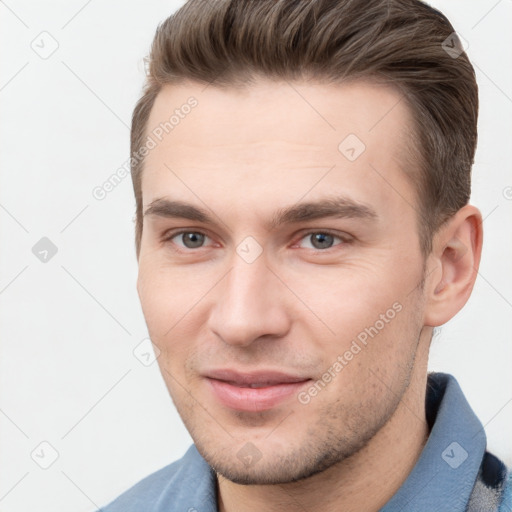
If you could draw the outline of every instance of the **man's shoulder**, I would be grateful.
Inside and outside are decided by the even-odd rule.
[[[508,474],[506,480],[506,484],[505,484],[498,512],[512,512],[512,466],[508,470]]]
[[[210,500],[215,500],[215,488],[213,484],[213,472],[198,452],[193,444],[182,458],[156,471],[143,479],[127,490],[101,510],[105,512],[157,512],[165,510],[171,512],[168,508],[162,508],[172,503],[176,510],[180,510],[186,506],[183,510],[189,510],[192,506],[190,501],[191,497],[200,496],[202,502],[206,498]]]
[[[482,511],[497,512],[512,512],[512,468],[506,466],[502,460],[486,450],[467,506],[467,512],[478,512]]]
[[[183,465],[183,460],[180,459],[147,476],[127,490],[125,491],[107,506],[100,509],[105,512],[127,512],[132,510],[136,511],[149,510],[162,493],[165,487],[171,484]]]

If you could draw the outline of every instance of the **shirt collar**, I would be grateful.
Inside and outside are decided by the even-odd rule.
[[[449,510],[453,512],[464,512],[471,494],[486,447],[486,436],[483,426],[471,408],[455,378],[449,374],[439,373],[429,373],[427,383],[426,408],[427,420],[431,425],[430,435],[415,466],[405,481],[388,503],[379,512],[395,512],[403,510],[413,510],[417,512],[437,510]]]

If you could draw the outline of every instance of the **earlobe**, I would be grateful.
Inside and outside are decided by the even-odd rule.
[[[481,212],[473,205],[466,205],[441,227],[434,237],[432,253],[430,259],[436,270],[430,273],[425,289],[427,294],[427,302],[425,310],[425,324],[432,327],[442,325],[452,318],[465,304],[469,298],[477,276],[480,260],[483,236]]]

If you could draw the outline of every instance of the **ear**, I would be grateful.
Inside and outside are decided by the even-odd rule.
[[[459,312],[468,300],[473,288],[478,272],[480,261],[483,239],[482,218],[480,211],[472,205],[467,205],[462,208],[442,226],[433,238],[433,249],[428,259],[427,266],[428,275],[425,284],[425,297],[426,301],[424,325],[433,327],[444,324]]]

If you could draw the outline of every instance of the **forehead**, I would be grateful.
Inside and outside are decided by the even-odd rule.
[[[395,88],[368,82],[352,82],[341,84],[323,84],[304,82],[280,82],[262,80],[243,89],[221,88],[193,83],[165,86],[157,96],[149,118],[146,133],[156,144],[146,157],[142,184],[144,205],[172,190],[187,193],[180,178],[186,176],[194,186],[194,192],[222,197],[237,191],[246,194],[248,200],[254,196],[272,198],[271,190],[280,189],[282,199],[296,200],[307,192],[311,198],[323,191],[350,193],[367,202],[394,202],[413,201],[414,194],[405,173],[406,135],[412,125],[410,111],[401,93]]]

